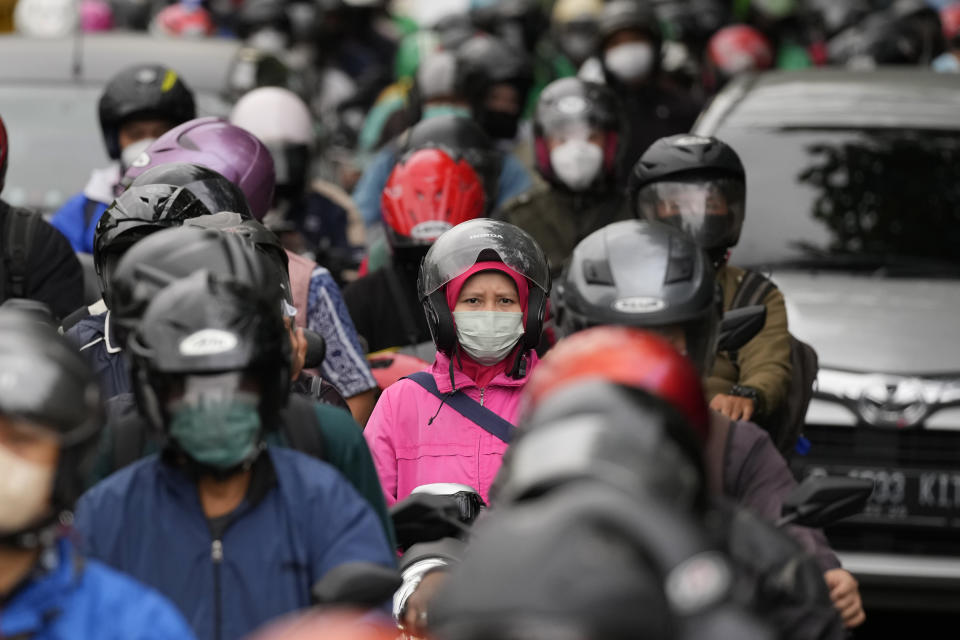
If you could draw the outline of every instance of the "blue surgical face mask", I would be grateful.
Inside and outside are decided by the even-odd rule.
[[[201,398],[175,402],[170,405],[169,435],[187,455],[203,465],[220,470],[232,469],[255,459],[260,449],[261,420],[259,410],[259,396],[255,393],[236,391],[223,397]]]
[[[471,118],[471,112],[468,107],[452,105],[453,104],[436,104],[424,106],[422,117],[423,120],[441,116],[453,116],[467,118]]]

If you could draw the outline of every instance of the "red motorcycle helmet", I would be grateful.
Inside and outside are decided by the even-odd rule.
[[[699,376],[694,365],[667,340],[653,333],[633,328],[617,326],[599,326],[578,332],[562,340],[547,354],[531,376],[525,390],[527,412],[533,411],[553,395],[569,385],[591,379],[598,379],[643,390],[665,400],[683,415],[704,443],[708,439],[710,422],[708,409]]]
[[[150,33],[170,37],[199,38],[213,35],[216,30],[216,26],[209,12],[201,6],[188,6],[182,3],[166,6],[155,16],[150,26]]]
[[[741,24],[728,26],[716,32],[710,39],[707,49],[708,59],[712,66],[724,76],[729,77],[742,72],[763,70],[771,68],[774,62],[774,53],[770,43],[762,33],[753,27]]]
[[[3,189],[8,163],[9,151],[9,143],[6,129],[2,117],[0,117],[0,193]]]
[[[480,217],[484,214],[486,201],[483,183],[477,173],[465,159],[456,160],[447,152],[437,147],[412,151],[395,166],[382,193],[381,204],[388,239],[393,249],[430,246],[441,234],[462,222]]]
[[[956,2],[947,6],[940,10],[940,19],[944,37],[949,47],[954,48],[960,46],[960,2]]]

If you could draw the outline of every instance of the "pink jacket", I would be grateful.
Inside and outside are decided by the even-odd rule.
[[[372,454],[388,506],[408,496],[418,485],[440,482],[462,483],[477,489],[485,501],[495,476],[500,467],[506,444],[467,419],[411,380],[403,379],[385,389],[363,432]],[[528,357],[527,377],[516,380],[502,373],[496,377],[482,390],[463,372],[454,369],[456,388],[478,401],[483,398],[483,405],[514,424],[518,418],[522,389],[538,361],[535,352]],[[434,364],[427,370],[433,375],[440,393],[450,393],[449,357],[438,353]]]

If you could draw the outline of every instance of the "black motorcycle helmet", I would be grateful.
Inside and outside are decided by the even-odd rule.
[[[467,118],[454,115],[443,115],[420,121],[409,130],[400,141],[398,157],[404,157],[419,149],[439,148],[455,159],[464,158],[483,180],[486,200],[491,205],[498,200],[500,174],[502,169],[502,155],[497,152],[491,139],[478,124]]]
[[[131,357],[133,385],[140,411],[155,428],[165,430],[170,422],[166,406],[173,388],[185,375],[204,375],[245,372],[257,381],[261,400],[259,408],[264,428],[275,428],[277,412],[287,403],[290,383],[290,339],[280,311],[280,295],[277,289],[259,290],[232,276],[218,276],[204,269],[174,282],[159,292],[148,305],[139,324],[126,345]]]
[[[121,152],[118,137],[119,129],[123,123],[133,118],[159,118],[167,120],[174,126],[195,118],[196,112],[193,94],[176,72],[162,65],[149,64],[129,67],[112,78],[105,88],[99,102],[99,119],[108,155],[113,159],[119,159]]]
[[[134,245],[122,256],[113,271],[109,286],[111,293],[111,320],[123,339],[137,327],[148,304],[161,290],[174,281],[201,270],[225,277],[229,276],[259,291],[277,290],[282,285],[276,274],[279,265],[265,253],[257,251],[252,241],[242,233],[232,233],[194,224],[191,220],[185,226],[158,231]],[[217,218],[206,215],[203,220]]]
[[[533,81],[533,69],[527,54],[492,36],[478,35],[465,42],[457,51],[456,92],[467,100],[475,120],[492,139],[514,139]],[[512,85],[518,95],[518,111],[514,114],[489,110],[486,103],[491,87],[502,84]]]
[[[290,83],[290,71],[288,67],[282,60],[272,53],[251,47],[242,47],[237,51],[230,64],[223,93],[224,97],[232,104],[239,100],[243,95],[256,88],[270,86],[287,88]]]
[[[554,307],[559,331],[563,336],[596,325],[621,325],[660,331],[675,327],[683,328],[687,354],[703,374],[711,372],[722,309],[722,301],[714,270],[707,257],[688,236],[670,226],[631,220],[611,224],[591,234],[576,246],[557,286]]]
[[[430,632],[447,640],[536,640],[577,639],[631,640],[766,639],[775,637],[733,601],[734,571],[712,542],[700,523],[672,505],[634,497],[594,481],[584,480],[565,486],[537,500],[493,512],[477,526],[463,562],[454,570],[429,609]]]
[[[457,341],[453,316],[447,304],[444,286],[478,262],[499,261],[528,280],[530,285],[526,319],[525,333],[521,340],[521,355],[539,344],[542,332],[547,298],[551,285],[549,268],[543,251],[532,237],[521,229],[506,222],[484,218],[480,218],[461,223],[442,234],[429,249],[422,263],[418,280],[418,296],[423,305],[431,335],[439,351],[450,355]]]
[[[195,218],[186,222],[184,226],[215,230],[225,233],[239,236],[255,248],[257,252],[267,259],[275,281],[280,283],[284,298],[288,303],[293,304],[292,289],[289,278],[289,258],[279,237],[263,224],[253,219],[248,219],[234,212],[220,212],[210,216],[199,218]]]
[[[628,30],[636,30],[649,38],[654,52],[654,60],[651,75],[659,70],[661,63],[661,58],[660,54],[664,39],[656,14],[648,3],[635,0],[613,0],[605,4],[598,21],[598,30],[600,39],[601,55],[609,40],[618,33]],[[607,73],[608,79],[611,74]]]
[[[5,306],[0,311],[0,414],[6,417],[24,420],[41,425],[55,432],[61,441],[50,512],[38,522],[31,523],[21,531],[0,533],[0,543],[21,548],[35,548],[48,545],[56,538],[62,512],[69,511],[85,486],[100,432],[101,419],[99,390],[96,381],[83,358],[58,332],[53,323],[40,320],[37,314]]]
[[[211,212],[229,211],[238,213],[245,217],[254,218],[243,192],[238,186],[216,171],[197,164],[175,162],[157,166],[147,170],[134,179],[130,186],[158,185],[171,185],[188,188]]]
[[[101,293],[109,309],[111,304],[110,287],[111,274],[120,258],[137,241],[159,230],[181,225],[187,219],[200,216],[210,215],[211,211],[187,188],[168,184],[150,184],[143,186],[132,186],[117,198],[105,211],[98,222],[94,235],[93,258]]]
[[[481,30],[495,35],[515,48],[520,49],[532,54],[537,46],[540,38],[548,28],[548,19],[543,7],[543,3],[536,0],[499,0],[491,4],[474,9],[470,14],[475,25]]]
[[[545,179],[558,188],[566,190],[570,188],[557,175],[551,162],[549,141],[589,136],[592,131],[603,132],[603,169],[590,188],[606,190],[615,185],[622,147],[621,140],[626,137],[626,122],[620,102],[614,93],[603,85],[574,78],[561,78],[547,85],[540,94],[534,116],[535,158],[538,171]]]
[[[659,139],[650,146],[633,167],[628,184],[628,193],[634,214],[641,219],[663,222],[681,229],[695,239],[718,265],[725,260],[727,251],[738,243],[744,219],[746,195],[746,180],[744,167],[737,153],[729,145],[716,138],[681,134]],[[726,208],[726,214],[709,214],[710,208]]]
[[[708,503],[708,489],[701,442],[681,414],[664,400],[644,391],[604,381],[585,381],[568,387],[537,409],[523,421],[521,435],[511,444],[490,494],[491,503],[499,507],[532,499],[554,490],[561,485],[589,478],[600,481],[632,494],[647,496],[695,513],[703,513]]]

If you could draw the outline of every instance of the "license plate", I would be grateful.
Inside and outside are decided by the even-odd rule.
[[[862,515],[857,519],[927,526],[960,526],[960,470],[953,471],[903,468],[878,468],[855,466],[830,465],[809,467],[804,470],[804,476],[815,475],[847,476],[874,481],[874,490]]]

